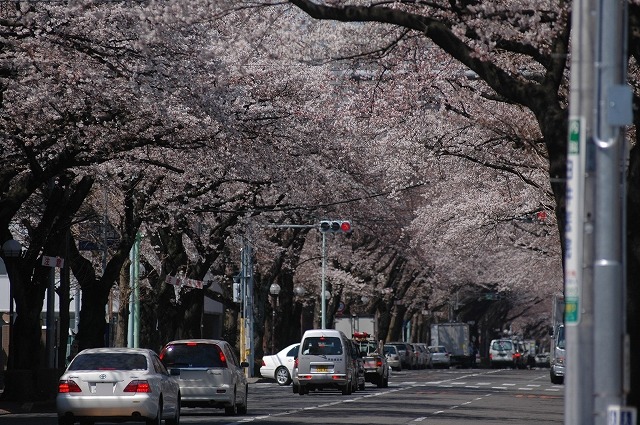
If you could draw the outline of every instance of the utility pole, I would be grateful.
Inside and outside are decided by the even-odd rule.
[[[625,291],[624,266],[626,262],[624,254],[625,234],[624,211],[626,155],[623,127],[632,123],[632,91],[625,82],[627,61],[626,47],[627,33],[626,3],[613,0],[598,0],[597,25],[598,41],[596,45],[595,79],[596,113],[594,132],[596,175],[595,180],[594,293],[594,339],[598,344],[599,349],[595,350],[593,366],[595,387],[594,395],[595,421],[596,425],[611,425],[608,410],[615,409],[620,410],[625,403],[623,377],[629,372],[624,370],[626,326],[625,321]]]

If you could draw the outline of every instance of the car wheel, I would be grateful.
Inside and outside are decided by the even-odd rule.
[[[308,394],[309,390],[304,386],[300,385],[298,391],[299,395],[303,395]]]
[[[175,409],[174,417],[170,419],[166,419],[165,422],[166,425],[179,425],[180,421],[180,413],[181,405],[180,396],[178,396]]]
[[[225,406],[225,415],[230,416],[234,416],[238,414],[238,406],[236,402],[236,392],[234,389],[234,392],[231,403],[230,405]]]
[[[299,392],[299,385],[298,385],[294,383],[292,386],[292,390],[294,394],[298,394]]]
[[[238,406],[238,413],[242,415],[243,415],[247,414],[248,408],[248,385],[246,385],[245,388],[245,393],[243,403]]]
[[[155,418],[150,418],[146,419],[146,425],[161,425],[162,421],[162,401],[160,400],[156,414]]]
[[[348,383],[343,386],[342,387],[342,395],[350,395],[351,393],[351,383]]]
[[[73,425],[74,423],[74,422],[73,418],[63,417],[58,417],[58,425]]]
[[[290,374],[287,368],[283,366],[281,366],[277,368],[275,372],[275,376],[276,380],[279,385],[284,386],[288,385],[292,382]]]
[[[365,385],[366,385],[364,381],[360,384],[359,384],[358,388],[360,389],[358,390],[365,390]]]

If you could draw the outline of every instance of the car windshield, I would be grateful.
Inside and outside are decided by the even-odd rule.
[[[162,354],[162,360],[165,365],[169,367],[226,367],[221,359],[218,347],[213,344],[174,344],[167,347]]]
[[[375,352],[377,349],[377,347],[375,343],[367,342],[360,342],[359,345],[359,350],[361,353],[368,354]]]
[[[439,346],[435,347],[429,347],[429,350],[433,353],[445,353],[447,352],[445,347],[443,346]]]
[[[87,353],[76,356],[69,366],[68,370],[147,370],[147,359],[143,354],[131,353]]]
[[[492,344],[492,349],[497,350],[510,350],[514,347],[511,341],[494,341],[493,346]]]
[[[340,338],[336,337],[326,337],[322,336],[320,337],[308,337],[303,341],[302,346],[302,354],[321,355],[342,355],[342,346]]]

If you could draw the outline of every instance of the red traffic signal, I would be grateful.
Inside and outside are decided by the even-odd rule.
[[[338,220],[324,220],[320,222],[319,228],[321,232],[330,232],[335,233],[339,232],[346,233],[351,233],[352,229],[350,221]]]

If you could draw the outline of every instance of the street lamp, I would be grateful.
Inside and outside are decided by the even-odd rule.
[[[13,369],[13,341],[14,309],[13,287],[14,283],[10,277],[9,288],[9,346],[8,369]],[[2,253],[5,260],[11,259],[13,260],[21,257],[22,251],[22,246],[18,241],[12,239],[5,241],[2,245]]]
[[[281,288],[277,283],[272,283],[270,286],[269,291],[272,297],[272,321],[271,344],[271,354],[275,354],[275,329],[276,309],[278,302],[278,296],[280,292]]]

